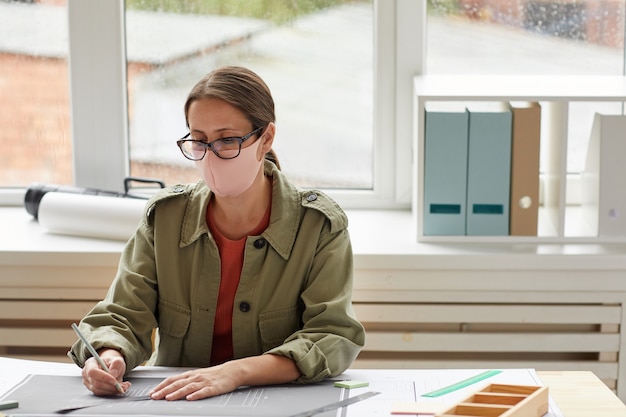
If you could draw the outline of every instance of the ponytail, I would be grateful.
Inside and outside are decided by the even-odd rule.
[[[276,154],[274,150],[272,149],[270,149],[265,155],[265,159],[275,164],[278,169],[281,170],[281,167]]]

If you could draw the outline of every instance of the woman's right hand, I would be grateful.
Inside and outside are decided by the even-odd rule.
[[[126,366],[124,358],[118,350],[106,348],[100,350],[98,353],[109,369],[110,374],[101,368],[96,359],[92,357],[87,360],[82,370],[82,378],[85,386],[96,395],[101,396],[106,396],[120,394],[116,387],[116,383],[120,384],[125,393],[130,388],[131,382],[123,382],[123,377],[126,370]]]

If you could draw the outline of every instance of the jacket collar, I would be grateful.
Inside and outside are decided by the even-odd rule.
[[[299,222],[303,208],[301,204],[301,191],[291,184],[280,170],[272,162],[264,161],[264,174],[272,179],[272,207],[269,227],[261,234],[281,257],[288,259],[297,235]],[[181,236],[179,246],[184,247],[190,245],[206,233],[211,237],[206,220],[206,212],[212,193],[204,182],[200,181],[188,190],[188,199],[182,223]]]

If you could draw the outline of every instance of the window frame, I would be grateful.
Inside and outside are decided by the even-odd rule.
[[[104,0],[96,2],[85,2],[81,0],[67,0],[70,53],[68,57],[70,84],[74,184],[78,186],[99,188],[123,192],[123,181],[130,173],[125,48],[124,0]],[[374,0],[375,32],[374,46],[375,66],[375,92],[373,134],[374,139],[373,190],[325,190],[345,208],[352,209],[408,208],[412,203],[415,185],[413,115],[413,76],[424,74],[425,62],[427,11],[426,0]],[[22,191],[3,186],[0,204],[13,203]],[[576,180],[579,174],[569,174],[568,179]],[[624,53],[624,67],[626,73],[626,53]]]
[[[130,168],[128,133],[124,7],[124,0],[106,0],[95,2],[80,0],[68,0],[70,51],[70,74],[74,179],[76,185],[123,192],[123,179],[129,175]],[[413,76],[422,73],[425,32],[426,0],[374,0],[374,40],[375,74],[373,186],[373,190],[325,190],[345,208],[377,209],[382,208],[409,208],[411,203],[413,182],[412,167],[413,136],[412,132]]]
[[[128,131],[128,118],[124,6],[124,0],[107,0],[95,2],[87,2],[79,0],[68,0],[69,51],[68,58],[69,63],[72,142],[72,159],[75,186],[123,192],[124,178],[129,176],[130,169]]]

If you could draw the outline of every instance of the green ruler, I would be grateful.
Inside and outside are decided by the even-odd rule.
[[[445,387],[420,395],[423,397],[436,397],[447,394],[468,386],[486,379],[490,377],[498,374],[502,372],[501,370],[489,370],[464,380],[455,383]]]

